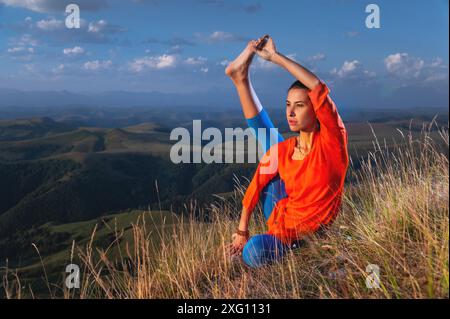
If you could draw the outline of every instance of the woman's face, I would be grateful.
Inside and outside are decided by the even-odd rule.
[[[288,123],[290,130],[295,132],[304,131],[310,131],[314,129],[315,125],[317,125],[317,119],[311,102],[308,95],[308,91],[306,89],[294,88],[288,91],[286,103],[286,114]]]

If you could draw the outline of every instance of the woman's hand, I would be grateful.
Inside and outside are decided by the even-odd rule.
[[[227,249],[230,256],[240,255],[244,247],[248,240],[248,237],[246,236],[240,235],[236,233],[235,232],[232,236],[232,240],[233,242],[229,245],[228,245]]]
[[[239,255],[242,251],[249,238],[248,226],[248,222],[252,211],[248,211],[246,207],[243,205],[240,221],[238,226],[236,232],[232,234],[232,243],[225,246],[225,252],[232,257],[233,256]]]
[[[263,59],[268,61],[272,61],[273,57],[277,54],[277,50],[273,40],[269,35],[264,36],[258,40],[258,45],[256,49],[256,53]]]

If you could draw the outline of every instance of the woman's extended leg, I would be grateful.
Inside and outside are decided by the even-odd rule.
[[[283,141],[283,137],[276,131],[274,126],[267,113],[263,108],[251,84],[249,73],[249,68],[254,56],[254,47],[258,45],[258,41],[251,41],[241,54],[226,68],[226,73],[232,80],[237,90],[242,107],[244,115],[251,130],[262,149],[264,154],[272,145]],[[268,219],[277,201],[287,196],[285,191],[284,184],[277,175],[263,190],[261,196],[261,200],[265,217]],[[259,129],[264,129],[265,134],[261,135]]]
[[[255,46],[257,45],[257,41],[250,41],[247,46],[236,59],[229,64],[226,69],[225,72],[232,80],[238,93],[245,119],[246,118],[251,118],[257,115],[262,109],[262,107],[251,85],[249,77],[249,69],[255,54]]]

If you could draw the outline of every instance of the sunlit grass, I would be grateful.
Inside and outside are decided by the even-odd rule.
[[[432,122],[424,127],[419,137],[413,137],[412,133],[399,131],[399,140],[394,149],[387,147],[374,136],[374,147],[357,171],[352,164],[348,173],[353,183],[346,185],[341,213],[325,236],[306,238],[306,246],[291,253],[279,263],[257,269],[249,269],[241,261],[228,258],[223,246],[229,243],[240,212],[240,204],[246,184],[237,178],[234,194],[231,198],[218,199],[198,216],[191,213],[198,210],[193,203],[187,205],[178,222],[160,228],[148,227],[153,222],[150,214],[143,215],[133,226],[130,238],[123,240],[121,230],[116,231],[117,240],[108,247],[94,247],[95,231],[89,244],[74,250],[82,265],[82,278],[81,289],[75,292],[64,289],[64,298],[91,298],[449,298],[449,206],[448,127],[440,128]],[[366,286],[367,268],[372,263],[380,268],[380,287],[371,289]],[[265,232],[265,224],[260,208],[254,212],[250,230],[252,234]],[[10,276],[7,296],[13,298],[21,297],[14,289],[20,279]],[[114,257],[110,252],[115,249]]]

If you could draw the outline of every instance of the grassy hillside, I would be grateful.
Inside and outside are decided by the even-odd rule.
[[[312,236],[305,239],[305,246],[291,253],[280,263],[257,269],[249,269],[237,259],[233,260],[228,258],[223,248],[231,240],[230,236],[237,222],[244,185],[236,189],[233,198],[217,202],[209,207],[210,223],[201,223],[192,216],[185,217],[179,222],[186,227],[173,228],[172,233],[164,234],[156,259],[145,228],[141,225],[134,225],[133,244],[139,248],[129,252],[128,258],[132,261],[130,269],[124,272],[111,265],[107,258],[91,259],[89,249],[80,252],[87,272],[84,276],[80,297],[136,298],[419,298],[449,298],[449,175],[448,126],[439,131],[439,139],[432,139],[426,128],[417,139],[410,134],[405,134],[404,143],[399,143],[394,153],[383,145],[379,140],[374,140],[374,148],[358,171],[351,167],[349,174],[354,176],[356,182],[346,185],[342,212],[328,233],[322,237]],[[365,285],[371,263],[380,267],[380,288],[371,289]],[[264,232],[265,228],[261,211],[254,213],[251,234]],[[105,276],[95,276],[102,267],[108,267],[109,271]]]
[[[72,262],[80,263],[79,259],[72,254],[72,249],[83,249],[89,245],[95,245],[101,247],[107,247],[113,243],[113,247],[108,256],[112,260],[120,260],[119,249],[125,249],[127,244],[132,243],[133,233],[132,225],[145,218],[147,222],[146,228],[155,244],[159,243],[158,234],[164,228],[177,223],[178,218],[175,214],[165,211],[154,211],[150,212],[130,210],[112,215],[108,215],[87,221],[64,224],[49,223],[17,234],[17,240],[10,242],[6,240],[0,241],[0,251],[2,256],[17,255],[16,249],[20,251],[20,255],[16,257],[16,262],[0,267],[0,275],[5,275],[5,267],[14,268],[16,273],[20,276],[23,287],[26,287],[25,294],[29,294],[31,289],[35,296],[48,296],[49,292],[46,282],[58,282],[64,277],[64,266]],[[5,293],[4,286],[0,285],[0,297]],[[56,295],[62,292],[53,287],[52,294]],[[95,238],[90,238],[95,231]]]
[[[42,270],[37,253],[30,243],[35,243],[44,259],[44,265],[49,265],[48,275],[53,283],[60,282],[62,262],[66,257],[74,240],[79,250],[89,241],[94,224],[99,224],[98,230],[103,229],[101,218],[126,210],[133,211],[162,210],[176,212],[179,216],[186,212],[196,219],[186,220],[183,224],[189,229],[206,227],[197,221],[201,213],[208,224],[221,214],[226,216],[239,213],[240,197],[233,188],[237,185],[245,185],[255,169],[255,164],[193,164],[175,165],[168,160],[168,153],[171,145],[168,136],[171,131],[153,121],[120,128],[110,128],[83,126],[75,127],[46,118],[36,118],[31,120],[0,121],[0,267],[7,265],[13,269],[21,269],[24,278],[36,288],[36,292],[48,291],[42,279]],[[370,123],[353,122],[345,123],[349,133],[349,150],[352,161],[352,169],[347,176],[348,196],[360,201],[355,194],[367,178],[360,175],[368,165],[375,165],[377,155],[388,154],[388,162],[400,159],[405,148],[413,150],[408,161],[427,160],[418,156],[423,150],[421,142],[411,144],[411,140],[423,140],[423,122],[400,119]],[[442,132],[431,125],[425,139],[434,141],[435,155],[448,154],[448,140],[442,137]],[[126,229],[126,236],[120,240],[134,246],[136,232],[142,232],[142,227],[132,228],[125,214],[118,214],[120,227]],[[103,249],[115,240],[109,232],[95,241],[96,247]],[[203,122],[204,128],[213,125],[232,125],[236,119],[229,118],[221,124],[212,117]],[[129,256],[124,263],[134,263],[134,256]],[[155,241],[152,245],[156,252],[161,248]],[[182,118],[186,127],[190,125],[186,118]],[[374,132],[377,136],[377,141],[372,139]],[[65,226],[72,230],[64,231]],[[386,164],[384,158],[381,167]],[[138,217],[131,213],[132,218]]]
[[[4,171],[4,176],[11,177],[1,182],[6,191],[9,184],[18,185],[11,189],[12,195],[11,200],[4,204],[4,211],[0,213],[0,238],[19,230],[25,230],[32,226],[38,226],[50,221],[62,223],[91,219],[109,212],[131,208],[147,207],[177,196],[189,196],[193,191],[192,180],[197,171],[193,166],[185,165],[181,166],[173,164],[161,158],[145,154],[112,154],[96,153],[87,157],[81,167],[72,162],[54,160],[50,161],[15,164],[6,164],[0,165],[0,172]],[[15,183],[14,178],[22,178],[23,182]]]
[[[32,139],[42,137],[53,134],[67,132],[75,129],[75,127],[69,124],[57,122],[48,117],[39,118],[16,120],[0,120],[0,141],[16,141]]]
[[[360,161],[358,170],[352,164],[349,171],[352,182],[346,184],[342,210],[336,221],[325,235],[307,237],[303,247],[288,254],[282,262],[257,269],[249,269],[237,258],[229,258],[224,248],[229,243],[240,212],[240,202],[247,182],[237,186],[231,196],[218,200],[207,207],[201,216],[191,213],[195,210],[195,203],[187,203],[184,215],[166,222],[159,218],[159,226],[152,228],[148,225],[158,225],[152,221],[151,212],[134,223],[124,220],[116,224],[119,231],[111,232],[111,223],[104,234],[98,227],[87,240],[88,229],[92,227],[92,223],[55,226],[49,232],[67,232],[76,238],[77,231],[82,244],[73,249],[73,256],[82,266],[82,289],[69,291],[64,288],[62,276],[50,286],[51,295],[69,298],[339,298],[449,298],[449,139],[447,126],[431,133],[431,126],[422,130],[418,137],[405,132],[403,140],[397,143],[393,150],[374,138],[372,151]],[[23,279],[11,270],[5,274],[5,292],[9,298],[31,297],[30,289],[20,289]],[[374,264],[380,268],[380,287],[371,289],[366,286],[366,279],[370,271],[368,265]],[[250,230],[252,234],[265,232],[265,225],[260,208],[254,213]],[[64,265],[56,263],[54,271],[63,269]],[[208,179],[207,174],[200,179]],[[43,261],[46,266],[51,261]]]

